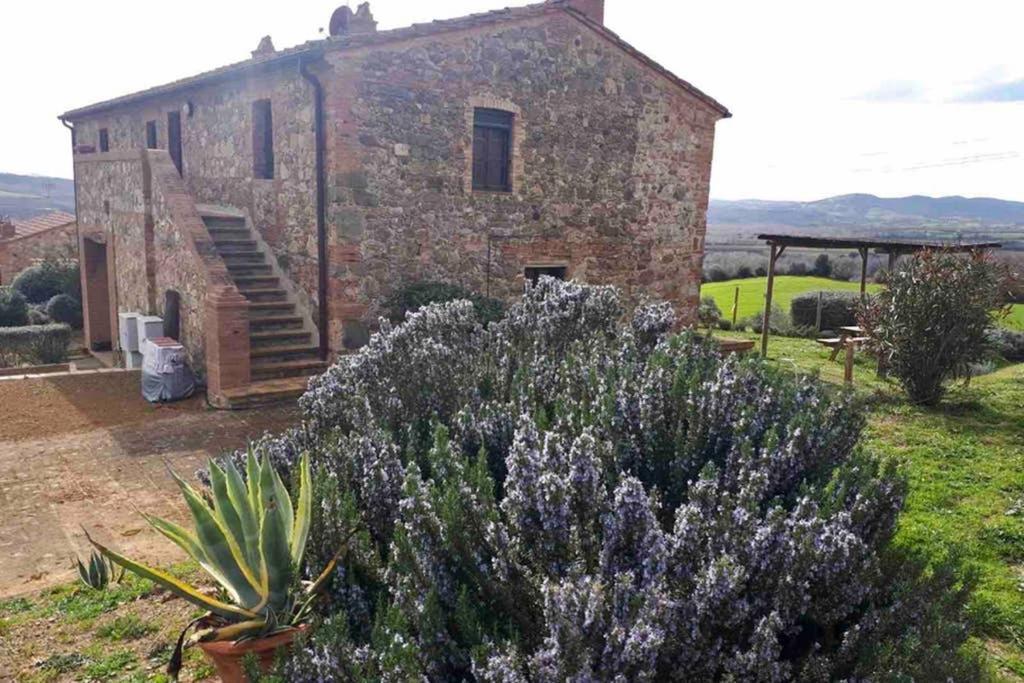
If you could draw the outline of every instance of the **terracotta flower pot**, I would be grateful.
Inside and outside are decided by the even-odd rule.
[[[262,670],[266,671],[273,665],[278,648],[290,648],[295,638],[307,630],[307,624],[299,627],[270,637],[246,640],[239,642],[200,642],[199,646],[213,663],[220,679],[225,683],[247,683],[248,679],[243,672],[242,661],[245,656],[251,653],[257,657]]]

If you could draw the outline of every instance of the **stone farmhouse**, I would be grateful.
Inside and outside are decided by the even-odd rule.
[[[0,285],[9,285],[20,272],[38,262],[46,259],[69,260],[77,258],[78,242],[75,216],[62,211],[53,211],[42,215],[23,220],[0,221]]]
[[[687,322],[696,319],[715,124],[730,114],[722,105],[645,56],[604,26],[604,0],[550,0],[537,4],[379,32],[368,4],[333,12],[328,37],[279,51],[266,36],[247,60],[183,80],[67,112],[59,118],[72,130],[87,343],[95,349],[117,344],[118,311],[168,315],[177,306],[181,338],[196,369],[205,374],[211,401],[224,406],[296,390],[327,361],[367,342],[384,297],[401,285],[420,280],[448,281],[489,296],[511,298],[540,273],[620,286],[629,297],[670,300]]]

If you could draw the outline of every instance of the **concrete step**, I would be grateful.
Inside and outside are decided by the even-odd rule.
[[[257,365],[294,360],[319,360],[319,350],[316,346],[306,345],[280,346],[270,346],[250,349],[250,355],[253,369]]]
[[[322,373],[328,367],[327,363],[318,359],[305,359],[301,360],[288,360],[271,363],[252,364],[251,369],[251,375],[254,382],[256,381],[290,377],[307,377]]]
[[[208,227],[207,230],[214,240],[233,239],[246,239],[251,237],[249,229],[245,227]]]
[[[283,347],[291,345],[307,345],[311,342],[312,336],[311,332],[300,330],[273,330],[269,331],[250,332],[250,345],[251,349],[273,347]]]
[[[275,330],[302,328],[303,321],[300,316],[292,315],[264,315],[256,317],[250,317],[250,328],[251,332],[257,332]]]
[[[245,218],[237,216],[203,215],[202,218],[208,228],[227,227],[245,227],[246,223]]]
[[[232,278],[236,285],[240,290],[247,289],[271,289],[276,288],[280,284],[280,280],[277,276],[271,275],[236,275],[232,273]]]
[[[283,302],[287,301],[287,294],[284,289],[275,288],[242,287],[238,286],[240,293],[252,302]]]

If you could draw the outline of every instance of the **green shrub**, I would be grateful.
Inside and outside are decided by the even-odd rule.
[[[987,337],[995,352],[1008,361],[1015,362],[1024,362],[1024,331],[1011,330],[999,327],[991,328],[987,333]]]
[[[66,294],[77,299],[81,298],[80,289],[79,268],[77,263],[58,261],[44,261],[23,270],[12,283],[13,288],[21,292],[29,303],[45,303],[58,294]]]
[[[826,254],[819,254],[815,260],[811,271],[814,275],[827,278],[832,275],[833,269],[829,256]]]
[[[28,307],[25,297],[19,292],[11,287],[0,287],[0,327],[10,327],[23,326],[29,324]]]
[[[857,311],[861,301],[861,295],[856,292],[826,291],[820,293],[822,298],[822,306],[821,329],[835,330],[841,327],[856,324]],[[819,292],[808,292],[792,298],[790,307],[791,319],[794,325],[802,327],[813,327],[816,321],[817,307]]]
[[[713,297],[703,297],[700,301],[700,305],[698,311],[698,317],[700,325],[708,328],[717,325],[722,316],[721,311]]]
[[[986,332],[997,324],[1005,293],[1005,272],[985,254],[962,256],[946,252],[922,252],[900,264],[888,277],[888,287],[867,302],[858,316],[869,340],[868,345],[901,384],[913,402],[928,405],[936,404],[942,397],[949,381],[970,378],[970,365],[985,359],[992,351]]]
[[[773,303],[770,324],[770,334],[787,337],[812,338],[818,335],[813,326],[796,325],[778,303]],[[741,321],[744,327],[748,327],[754,332],[760,334],[763,329],[763,318],[764,314],[763,310],[756,314],[748,317]]]
[[[724,331],[728,331],[732,330],[732,324],[730,320],[722,318],[717,321],[717,325],[720,330]]]
[[[39,304],[33,304],[28,307],[28,324],[33,325],[44,325],[52,322],[50,318],[46,313],[46,306]]]
[[[383,307],[387,318],[396,323],[403,321],[408,313],[412,313],[427,305],[458,300],[467,300],[472,303],[481,321],[486,325],[504,316],[505,305],[502,301],[473,293],[457,285],[447,283],[426,281],[409,284],[397,289],[385,300]]]
[[[73,297],[67,294],[58,294],[51,298],[46,305],[46,312],[48,316],[53,322],[66,324],[75,329],[81,329],[83,320],[81,303]]]
[[[67,358],[72,329],[64,324],[50,324],[48,325],[0,328],[0,367],[11,367],[24,364],[52,364],[64,362]]]

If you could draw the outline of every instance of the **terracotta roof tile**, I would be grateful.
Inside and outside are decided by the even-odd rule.
[[[252,71],[271,67],[305,55],[333,49],[347,49],[372,46],[451,31],[477,27],[488,24],[521,19],[556,11],[567,12],[595,31],[603,35],[621,49],[661,74],[676,85],[710,106],[724,117],[732,116],[727,108],[686,81],[680,78],[626,42],[615,33],[570,7],[567,0],[548,0],[543,2],[512,8],[505,8],[449,19],[417,24],[402,28],[316,40],[274,53],[259,56],[156,87],[66,112],[59,118],[72,120],[143,100],[167,94],[190,87],[203,85]]]
[[[16,220],[12,221],[15,228],[15,232],[14,239],[25,237],[49,230],[53,228],[65,226],[76,221],[75,216],[71,214],[61,211],[55,211],[24,220]]]

